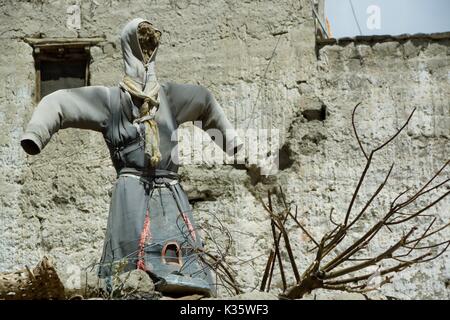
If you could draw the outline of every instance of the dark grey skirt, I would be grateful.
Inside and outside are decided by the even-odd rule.
[[[115,184],[112,196],[103,252],[99,268],[99,277],[104,278],[139,268],[148,272],[156,282],[156,286],[159,291],[179,293],[202,293],[210,296],[214,292],[210,268],[203,261],[203,245],[193,218],[191,207],[175,173],[165,171],[153,177],[146,177],[133,173],[121,172]]]

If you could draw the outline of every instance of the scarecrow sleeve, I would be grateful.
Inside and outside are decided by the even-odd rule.
[[[110,95],[108,88],[100,86],[93,86],[70,89],[59,90],[44,97],[39,103],[34,111],[30,121],[21,139],[21,147],[29,154],[38,154],[44,148],[51,138],[59,129],[72,128],[89,129],[97,131],[102,131],[102,124],[106,123],[110,113],[109,103]]]
[[[169,83],[167,89],[170,103],[175,115],[178,125],[191,121],[201,121],[201,128],[214,138],[214,142],[222,148],[227,154],[231,156],[238,152],[242,145],[239,141],[235,129],[227,118],[222,108],[211,93],[204,87],[196,85],[184,85]]]

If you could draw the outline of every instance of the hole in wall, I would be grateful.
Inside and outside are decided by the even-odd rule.
[[[320,109],[307,109],[303,111],[302,112],[302,116],[308,121],[325,121],[327,116],[327,107],[324,105],[322,105]]]
[[[267,182],[269,176],[263,175],[260,167],[254,164],[248,164],[234,163],[232,164],[227,164],[238,170],[245,170],[247,174],[250,179],[250,183],[254,186],[261,182]],[[279,149],[278,154],[277,159],[276,159],[279,170],[284,170],[290,168],[294,163],[292,151],[287,143],[286,143]],[[268,153],[267,156],[271,156]]]
[[[289,168],[293,165],[294,161],[291,157],[292,157],[292,152],[288,144],[285,144],[280,148],[279,153],[279,168],[280,170],[284,170]]]

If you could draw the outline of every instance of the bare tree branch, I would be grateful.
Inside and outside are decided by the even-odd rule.
[[[324,234],[320,241],[315,240],[311,234],[300,222],[297,218],[297,207],[294,215],[290,211],[286,198],[280,186],[281,202],[284,208],[280,213],[276,213],[269,194],[269,208],[264,203],[264,207],[269,213],[273,227],[280,230],[279,234],[273,233],[274,239],[278,241],[282,235],[297,283],[285,289],[282,298],[296,299],[313,290],[319,288],[361,293],[373,290],[368,284],[374,276],[385,276],[378,285],[382,285],[391,281],[391,274],[400,272],[412,265],[431,261],[441,256],[450,246],[450,239],[434,243],[429,242],[422,244],[432,236],[441,233],[450,223],[432,230],[437,219],[435,215],[427,212],[449,195],[449,190],[432,200],[427,201],[420,209],[416,209],[418,199],[446,185],[450,180],[447,178],[431,187],[432,183],[442,176],[444,169],[449,165],[450,159],[417,191],[403,200],[399,200],[410,191],[410,187],[399,194],[390,204],[385,213],[375,220],[370,228],[343,248],[339,245],[352,233],[355,224],[368,218],[365,214],[379,194],[384,190],[395,164],[391,165],[384,179],[379,185],[373,194],[365,201],[360,210],[354,217],[352,213],[355,202],[366,181],[375,153],[381,150],[398,137],[408,124],[413,116],[415,108],[405,122],[391,137],[368,153],[366,151],[356,129],[355,115],[359,102],[352,111],[352,126],[360,148],[366,160],[364,168],[360,176],[341,224],[337,223],[333,218],[333,208],[329,214],[329,220],[335,227],[330,231]],[[291,218],[300,229],[315,245],[315,257],[300,277],[298,272],[290,242],[289,235],[285,227],[286,218]],[[398,231],[394,226],[408,226],[409,231],[382,251],[372,256],[367,248],[381,231],[390,232],[394,235]],[[376,272],[359,275],[369,267],[376,265],[380,266]],[[422,221],[426,218],[432,218],[431,222],[424,227]],[[273,249],[268,260],[268,266],[270,261],[274,264]],[[390,267],[381,268],[381,262],[387,262]],[[420,229],[420,236],[413,238],[413,234]],[[263,280],[267,279],[267,266]],[[333,257],[324,261],[329,255]],[[279,251],[276,255],[281,256]],[[408,223],[414,222],[412,226]]]

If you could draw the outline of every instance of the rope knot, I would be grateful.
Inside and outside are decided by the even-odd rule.
[[[146,89],[142,91],[134,80],[127,76],[125,76],[120,84],[121,87],[132,95],[143,100],[143,102],[139,109],[140,117],[133,121],[139,123],[144,123],[145,127],[145,154],[149,157],[151,166],[155,167],[161,162],[161,154],[159,148],[159,131],[157,123],[155,119],[156,113],[159,108],[159,92],[160,86],[158,82],[154,82],[152,87],[148,85]]]

